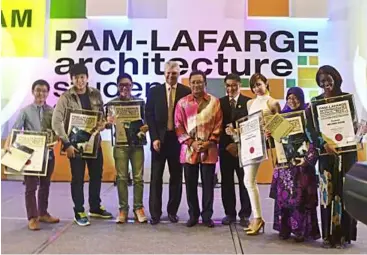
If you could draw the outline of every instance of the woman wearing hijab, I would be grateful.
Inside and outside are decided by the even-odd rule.
[[[346,243],[350,244],[352,240],[356,240],[357,222],[344,210],[343,191],[343,181],[346,173],[357,160],[357,152],[351,152],[339,154],[324,141],[319,134],[317,141],[319,147],[325,149],[328,155],[320,156],[319,161],[320,183],[320,194],[321,216],[322,228],[323,248],[344,248]],[[323,93],[312,100],[317,100],[349,94],[341,91],[342,77],[334,67],[326,65],[319,68],[316,77],[316,81],[319,87],[323,88]]]
[[[315,166],[318,156],[316,148],[311,142],[308,151],[303,158],[299,159],[299,163],[295,165],[290,165],[288,168],[280,167],[275,168],[271,186],[270,197],[275,199],[274,208],[274,220],[273,229],[279,232],[280,238],[285,240],[290,238],[293,233],[296,242],[302,242],[307,239],[311,239],[316,240],[320,238],[320,233],[318,224],[317,213],[318,198],[317,197],[317,182]],[[293,87],[288,90],[286,97],[286,104],[281,113],[287,113],[304,110],[308,108],[304,101],[304,94],[301,88],[297,87]],[[304,141],[309,143],[309,139],[305,132]],[[305,131],[310,133],[310,130]]]

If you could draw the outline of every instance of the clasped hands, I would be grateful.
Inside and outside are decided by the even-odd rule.
[[[192,147],[194,151],[199,152],[204,152],[208,150],[212,142],[210,141],[196,141],[192,142],[192,143],[190,147]]]

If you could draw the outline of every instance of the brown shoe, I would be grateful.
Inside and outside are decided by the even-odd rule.
[[[121,224],[125,223],[127,220],[127,214],[126,212],[121,210],[119,213],[119,215],[116,220],[116,223]]]
[[[39,221],[35,218],[33,218],[29,220],[28,227],[29,229],[34,231],[36,230],[40,230],[40,228]]]
[[[40,222],[51,223],[58,223],[60,222],[59,218],[54,217],[49,214],[45,214],[47,215],[40,216],[39,219]]]
[[[135,219],[136,220],[140,223],[146,223],[147,221],[147,217],[145,215],[144,208],[139,208],[141,209],[138,209],[134,211]]]

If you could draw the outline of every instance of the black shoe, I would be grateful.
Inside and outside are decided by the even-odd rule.
[[[106,211],[104,207],[102,206],[100,206],[100,208],[92,210],[89,211],[89,216],[92,217],[105,219],[109,219],[113,218],[112,214],[110,212]]]
[[[177,223],[179,221],[179,217],[176,215],[168,214],[168,216],[169,220],[173,223]]]
[[[295,242],[300,243],[305,241],[305,238],[302,236],[297,236],[294,238]]]
[[[232,223],[236,222],[236,217],[230,216],[226,215],[228,216],[225,216],[222,220],[222,224],[225,225],[230,225]]]
[[[210,228],[213,228],[214,227],[214,223],[213,220],[209,219],[211,220],[205,221],[203,221],[204,225]]]
[[[151,218],[150,223],[152,225],[158,225],[156,224],[160,223],[160,219],[155,218]]]
[[[243,218],[240,218],[240,222],[239,223],[242,227],[246,228],[249,227],[250,223],[250,222],[249,218],[245,217],[241,217]]]
[[[279,239],[284,240],[288,240],[290,238],[290,234],[279,234]]]
[[[193,219],[191,218],[187,221],[186,226],[188,227],[192,227],[196,225],[197,223],[198,225],[198,220],[197,219]]]

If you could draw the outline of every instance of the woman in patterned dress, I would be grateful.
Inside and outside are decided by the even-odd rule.
[[[320,233],[318,224],[317,213],[318,200],[317,195],[317,180],[315,166],[318,156],[316,147],[310,142],[309,149],[304,158],[300,159],[300,163],[296,165],[292,165],[288,168],[280,167],[275,168],[271,186],[270,197],[275,200],[274,207],[274,220],[273,229],[279,232],[279,237],[285,240],[290,238],[293,233],[296,242],[302,242],[306,239],[311,239],[316,240],[320,238]],[[297,87],[293,87],[288,90],[286,97],[286,104],[281,113],[287,113],[297,111],[306,110],[306,116],[310,116],[306,105],[304,101],[304,94],[301,88]],[[309,141],[308,137],[305,132],[305,141]],[[306,128],[306,132],[311,132],[310,128]],[[306,122],[311,124],[309,121]]]
[[[320,148],[324,147],[328,154],[319,158],[320,186],[320,196],[321,216],[322,228],[323,248],[344,248],[347,243],[351,243],[352,240],[356,240],[357,222],[344,210],[343,191],[343,186],[345,174],[357,160],[357,152],[350,152],[341,154],[337,154],[335,150],[328,146],[319,134],[317,142]],[[319,87],[323,89],[324,93],[314,98],[313,100],[318,100],[343,95],[349,95],[341,91],[342,77],[334,67],[325,65],[319,68],[316,77],[316,81]]]

